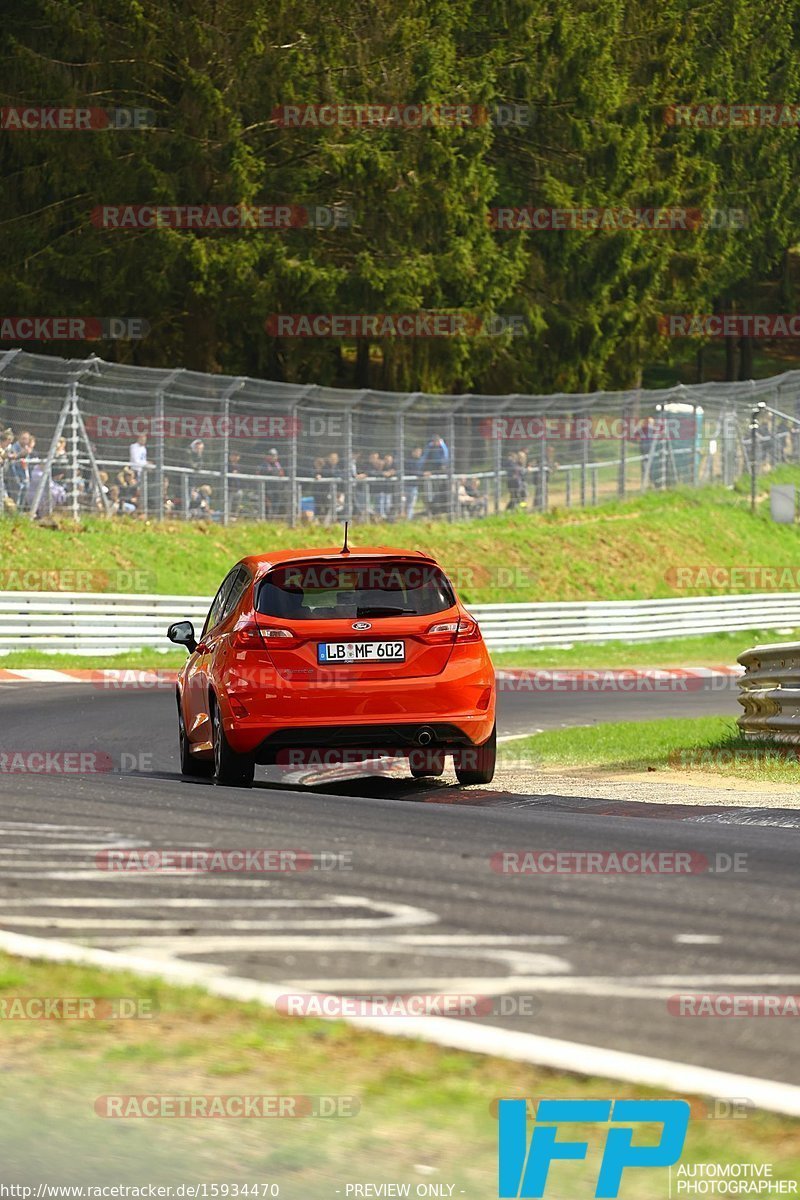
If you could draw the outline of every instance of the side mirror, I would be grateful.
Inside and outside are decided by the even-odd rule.
[[[168,639],[174,643],[185,646],[192,653],[196,650],[197,646],[195,635],[194,627],[191,621],[186,620],[174,623],[169,628],[167,632]]]

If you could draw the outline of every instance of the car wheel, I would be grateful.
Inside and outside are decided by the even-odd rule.
[[[455,752],[454,757],[454,768],[459,782],[464,785],[486,784],[491,782],[494,776],[496,761],[496,725],[488,740],[480,746],[466,747]]]
[[[178,712],[179,724],[179,741],[180,763],[181,772],[184,776],[209,778],[212,776],[214,767],[213,760],[209,759],[204,760],[192,755],[182,712],[179,706]]]
[[[252,756],[239,754],[232,750],[226,738],[218,706],[214,702],[212,721],[214,756],[214,779],[216,784],[237,787],[251,787],[254,779],[255,762]]]
[[[413,778],[434,777],[440,776],[444,773],[445,758],[444,753],[440,751],[414,750],[409,755],[409,767]]]

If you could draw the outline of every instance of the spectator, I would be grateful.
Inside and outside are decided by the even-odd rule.
[[[148,468],[147,439],[147,434],[141,433],[129,447],[129,463],[138,481],[143,470]]]
[[[329,453],[324,462],[322,477],[331,481],[326,498],[326,520],[331,522],[336,520],[337,514],[344,510],[344,493],[340,488],[342,481],[342,470],[338,453],[334,451]]]
[[[131,467],[127,466],[119,473],[117,477],[119,504],[119,511],[126,515],[136,513],[139,505],[139,492],[137,479],[135,473]]]
[[[370,482],[366,486],[368,518],[379,514],[373,507],[372,502],[373,495],[377,498],[382,480],[383,458],[377,451],[372,451],[369,456],[367,465],[368,469],[367,477]]]
[[[107,497],[109,504],[109,511],[110,515],[118,515],[121,510],[121,504],[119,491],[119,487],[115,484],[107,488]]]
[[[449,449],[441,436],[434,436],[429,441],[419,461],[425,475],[446,475],[449,466],[450,458]],[[445,478],[431,479],[431,505],[434,516],[447,512],[448,482]]]
[[[167,515],[173,514],[176,508],[176,502],[171,495],[171,490],[170,479],[165,475],[163,479],[163,512]]]
[[[257,467],[257,473],[263,475],[276,478],[281,478],[285,477],[285,471],[280,462],[277,448],[274,447],[269,449]]]
[[[406,479],[405,514],[408,520],[412,520],[419,492],[419,481],[422,469],[420,465],[423,453],[423,448],[418,446],[412,449],[411,454],[407,461],[405,472]]]
[[[7,495],[6,476],[7,462],[11,460],[7,458],[8,452],[14,441],[14,433],[11,427],[0,431],[0,501],[3,509],[11,510],[17,508],[12,499]]]
[[[264,504],[265,516],[283,517],[286,513],[285,494],[285,486],[273,482],[264,488]],[[257,473],[273,480],[285,478],[285,470],[280,462],[277,448],[272,447],[266,453],[257,468]]]
[[[377,501],[378,515],[380,519],[387,520],[391,519],[395,487],[388,481],[394,481],[397,477],[393,456],[389,454],[382,459],[380,474],[383,481],[379,486]]]
[[[507,459],[507,472],[509,495],[509,499],[506,509],[508,511],[527,506],[527,488],[525,454],[521,451],[517,452],[511,451]]]
[[[205,445],[202,439],[197,438],[192,441],[187,451],[187,464],[193,473],[192,481],[196,486],[197,480],[193,477],[205,469],[205,462],[204,457]]]
[[[458,479],[457,492],[458,504],[462,513],[471,516],[486,516],[488,509],[488,499],[482,494],[479,480],[462,478]]]
[[[232,488],[229,481],[229,490],[228,492],[231,515],[236,516],[240,515],[243,506],[244,494],[244,489],[240,486]],[[241,474],[241,454],[236,451],[230,451],[228,459],[228,475],[234,475]]]
[[[66,438],[60,437],[56,445],[53,461],[53,469],[57,468],[66,471],[69,465],[69,459],[67,451],[67,443]]]
[[[30,483],[30,469],[33,459],[33,453],[35,446],[35,439],[28,430],[23,430],[16,441],[7,449],[6,456],[10,464],[7,475],[8,481],[8,489],[17,507],[21,507]]]
[[[213,509],[212,502],[212,490],[210,485],[202,485],[192,490],[190,497],[190,517],[197,519],[207,519],[218,520],[220,516],[219,511]]]
[[[368,516],[368,505],[367,488],[364,482],[367,478],[367,473],[361,469],[361,452],[357,451],[352,454],[350,465],[350,474],[352,481],[353,507],[355,515],[363,517]]]

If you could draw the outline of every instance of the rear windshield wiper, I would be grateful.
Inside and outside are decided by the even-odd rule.
[[[375,616],[416,615],[416,609],[391,606],[359,606],[357,609],[357,617]]]

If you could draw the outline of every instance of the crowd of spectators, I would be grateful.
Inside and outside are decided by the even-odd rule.
[[[401,466],[394,452],[356,451],[350,459],[334,450],[295,463],[296,492],[293,500],[291,480],[277,447],[265,447],[249,457],[254,466],[244,467],[240,450],[228,451],[226,481],[220,481],[218,453],[209,461],[205,442],[197,437],[183,450],[183,463],[162,478],[164,515],[188,519],[222,520],[226,489],[229,516],[288,520],[294,503],[299,521],[333,523],[344,514],[349,491],[355,519],[389,522],[418,517],[442,517],[456,507],[461,515],[485,516],[489,507],[480,479],[451,475],[450,449],[442,437],[434,436],[425,444],[412,447]],[[150,514],[157,506],[155,464],[148,458],[148,436],[143,432],[129,444],[127,464],[101,459],[95,473],[85,448],[79,448],[77,478],[80,507],[122,517]],[[0,430],[0,497],[5,512],[30,511],[40,483],[47,454],[37,452],[36,439],[29,431]],[[72,461],[64,438],[59,440],[37,513],[42,516],[67,505],[72,486]]]

